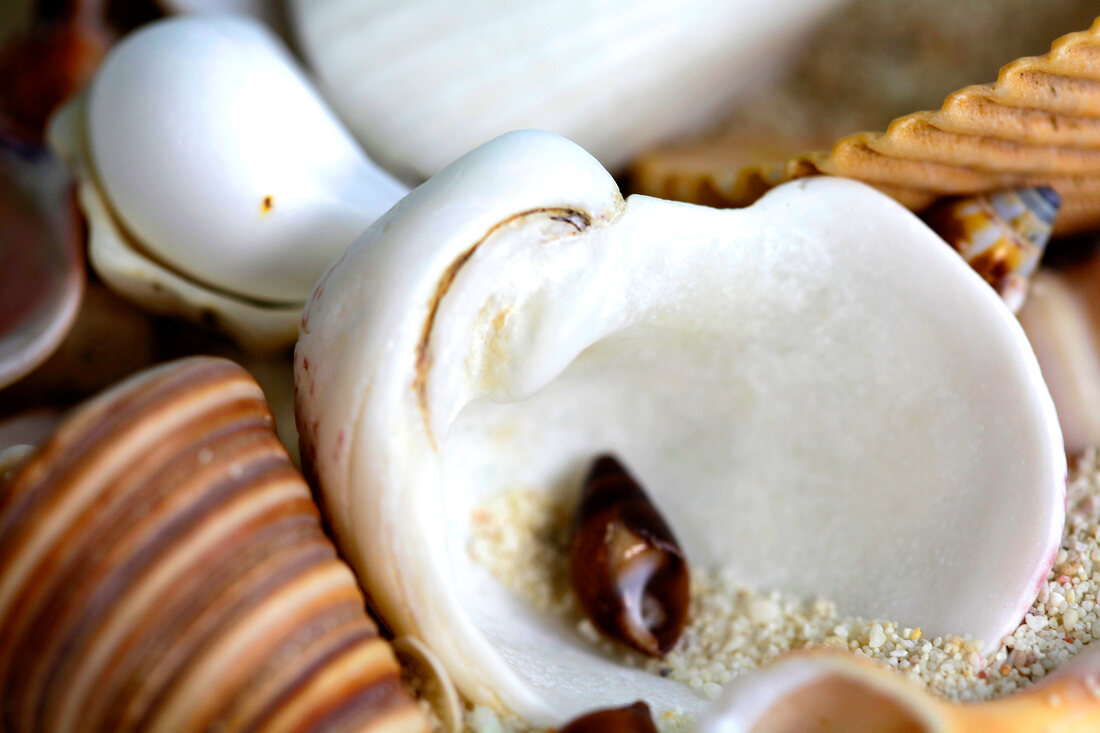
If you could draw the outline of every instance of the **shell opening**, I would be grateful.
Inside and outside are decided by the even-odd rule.
[[[1004,456],[1005,444],[1034,445],[1045,416],[1039,399],[1025,423],[1003,424],[1005,397],[982,370],[958,367],[996,362],[1005,389],[1031,388],[1031,367],[1017,356],[1023,337],[989,323],[1008,316],[987,289],[974,289],[971,273],[923,227],[921,245],[882,252],[882,244],[848,217],[814,205],[808,192],[797,205],[773,204],[818,222],[801,233],[758,233],[747,241],[730,234],[740,213],[682,209],[676,219],[658,201],[633,197],[613,227],[594,226],[564,237],[523,222],[485,240],[461,267],[435,313],[425,403],[441,459],[440,518],[432,520],[446,550],[447,581],[461,612],[527,690],[553,701],[548,720],[641,698],[663,711],[698,712],[706,703],[699,691],[636,669],[593,647],[571,619],[529,607],[470,559],[471,518],[489,499],[515,489],[531,489],[564,498],[577,490],[594,454],[612,452],[630,466],[696,566],[750,587],[832,598],[844,610],[947,633],[968,633],[970,624],[1012,625],[992,616],[981,621],[958,598],[974,595],[974,583],[1013,588],[1031,571],[1034,557],[1002,558],[976,576],[964,554],[945,551],[965,535],[977,547],[1012,547],[1022,520],[1036,533],[1047,532],[1046,493],[1023,497],[1033,508],[1013,522],[973,521],[986,514],[981,492],[955,489],[1020,483]],[[933,261],[952,282],[912,276]],[[1038,457],[1036,480],[1045,486],[1046,464]],[[970,323],[956,317],[964,311],[984,314]],[[998,430],[975,430],[975,420]]]

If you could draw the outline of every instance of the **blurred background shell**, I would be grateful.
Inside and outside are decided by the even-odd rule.
[[[0,388],[20,379],[44,362],[60,344],[77,316],[86,281],[81,227],[68,190],[67,176],[57,163],[48,159],[0,158]]]
[[[447,0],[290,0],[290,26],[329,100],[373,158],[393,173],[411,182],[427,178],[457,157],[504,132],[532,127],[558,133],[581,145],[614,172],[648,146],[711,125],[738,96],[763,85],[788,64],[807,28],[838,0],[693,0],[671,3],[660,0],[618,0],[596,3],[579,0],[533,3],[480,0],[458,3]]]
[[[398,662],[366,613],[361,592],[325,534],[309,490],[277,440],[260,388],[241,368],[226,360],[200,357],[177,361],[139,374],[77,409],[0,492],[0,720],[5,731],[184,731],[427,730],[426,717],[401,686]]]

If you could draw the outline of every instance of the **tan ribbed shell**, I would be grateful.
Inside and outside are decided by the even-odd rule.
[[[1060,193],[1063,203],[1054,227],[1057,235],[1100,228],[1100,17],[1089,30],[1070,34],[1057,40],[1045,56],[1020,58],[1002,68],[996,83],[966,87],[949,95],[940,110],[913,113],[894,120],[885,133],[862,132],[840,139],[830,152],[808,153],[777,162],[723,169],[716,150],[715,165],[707,170],[704,149],[684,159],[673,152],[655,152],[641,158],[634,166],[632,184],[636,192],[715,206],[748,206],[775,185],[806,176],[822,174],[859,179],[876,187],[915,211],[923,210],[940,197],[1047,184]]]
[[[427,731],[422,711],[401,687],[399,666],[368,615],[354,578],[324,533],[310,492],[279,443],[261,389],[243,369],[226,360],[200,357],[174,362],[136,376],[76,410],[0,493],[0,729],[9,733],[245,731]]]

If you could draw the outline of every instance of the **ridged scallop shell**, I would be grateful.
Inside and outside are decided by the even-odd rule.
[[[855,178],[870,184],[914,210],[923,210],[940,197],[1042,185],[1050,186],[1061,195],[1063,203],[1054,234],[1070,234],[1100,227],[1100,22],[1099,18],[1089,30],[1070,34],[1056,40],[1045,56],[1020,58],[1002,68],[996,83],[966,87],[949,95],[940,110],[916,112],[894,120],[885,133],[863,132],[840,139],[829,152],[815,152],[739,168],[716,168],[706,173],[669,163],[659,151],[639,160],[634,169],[633,185],[637,192],[714,205],[745,207],[776,185],[797,178],[821,174]]]
[[[363,595],[322,529],[314,502],[276,437],[260,388],[242,369],[229,361],[204,357],[177,361],[142,373],[79,408],[21,469],[0,496],[0,727],[12,733],[82,731],[427,731],[423,713],[401,687],[398,664],[365,611]]]
[[[955,704],[936,698],[893,671],[851,654],[829,650],[806,650],[786,655],[767,667],[740,678],[728,687],[696,728],[697,733],[800,733],[804,731],[904,731],[908,733],[1028,733],[1039,731],[1066,733],[1087,733],[1100,727],[1100,648],[1089,648],[1049,677],[1027,690],[996,700],[978,704]]]

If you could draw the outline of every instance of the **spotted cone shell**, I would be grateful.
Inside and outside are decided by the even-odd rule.
[[[1002,68],[996,83],[966,87],[949,95],[940,110],[916,112],[894,120],[885,132],[862,132],[840,139],[829,152],[817,152],[740,167],[722,168],[720,152],[716,151],[714,168],[704,171],[697,162],[679,161],[675,154],[656,152],[640,159],[633,171],[633,188],[637,192],[715,206],[746,207],[776,185],[802,177],[822,174],[854,178],[869,183],[915,211],[923,210],[942,197],[1045,185],[1055,189],[1063,201],[1054,229],[1056,236],[1100,228],[1100,17],[1089,30],[1066,35],[1056,41],[1045,56],[1020,58]]]
[[[0,728],[8,733],[246,731],[428,731],[422,712],[402,687],[395,656],[367,614],[355,579],[324,533],[308,488],[278,441],[261,389],[243,369],[226,360],[201,357],[174,362],[136,376],[76,410],[0,492]]]

